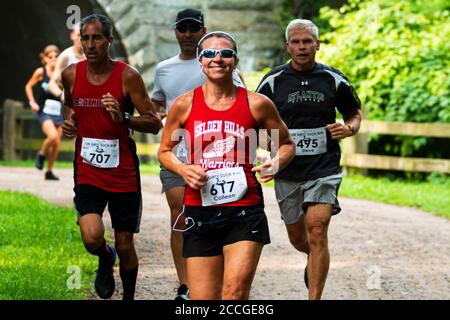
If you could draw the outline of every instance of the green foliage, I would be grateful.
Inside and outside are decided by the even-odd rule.
[[[87,289],[91,287],[96,263],[96,259],[85,252],[76,222],[76,214],[74,210],[54,206],[32,195],[6,191],[0,191],[0,300],[8,299],[21,300],[49,299],[53,300],[68,299],[85,299],[89,293]],[[72,274],[67,272],[69,266],[78,266],[81,270],[81,289],[69,289],[66,282]]]
[[[318,60],[340,69],[351,80],[368,112],[369,119],[378,119],[390,121],[433,122],[450,123],[450,2],[443,0],[414,0],[404,1],[382,0],[350,0],[348,4],[337,10],[325,7],[321,9],[319,20],[322,24],[326,21],[331,30],[321,36],[323,50],[319,51]],[[445,151],[434,145],[429,145],[429,138],[392,138],[389,148],[396,148],[402,156],[412,155],[423,148],[429,148],[428,156],[443,156]]]

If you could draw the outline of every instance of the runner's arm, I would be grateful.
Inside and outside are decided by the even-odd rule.
[[[162,134],[160,145],[158,152],[158,157],[161,164],[163,166],[168,170],[182,177],[189,186],[195,190],[197,190],[204,186],[206,182],[206,174],[202,167],[197,165],[185,164],[180,161],[172,151],[175,146],[179,143],[180,136],[185,135],[186,141],[189,144],[190,138],[184,128],[184,124],[191,109],[193,93],[191,92],[176,99],[170,108]]]
[[[75,113],[73,109],[71,93],[72,92],[75,76],[75,65],[71,65],[64,69],[61,78],[64,88],[64,105],[63,110],[64,122],[62,128],[64,135],[71,138],[76,136],[77,132],[75,117]]]
[[[33,112],[38,112],[39,110],[39,106],[36,102],[34,98],[33,91],[33,87],[40,81],[42,81],[43,77],[43,68],[40,68],[36,69],[31,78],[30,78],[25,86],[25,92],[29,102],[29,104]]]
[[[138,116],[132,116],[127,125],[131,129],[142,132],[157,134],[162,127],[161,118],[157,112],[156,107],[152,102],[147,92],[142,78],[136,69],[129,66],[128,65],[124,71],[123,82],[124,93],[130,96],[131,101],[136,108],[140,115]]]
[[[326,129],[330,132],[332,139],[336,140],[339,139],[343,139],[355,135],[359,130],[361,122],[361,114],[359,108],[352,113],[343,115],[345,125],[340,122],[333,123],[326,126]]]
[[[51,78],[50,77],[49,86],[49,92],[53,94],[56,97],[60,97],[61,94],[62,96],[62,91],[59,86],[58,84],[60,81],[62,76],[62,72],[67,64],[68,60],[68,56],[64,54],[60,54],[57,59],[55,64],[55,68]]]
[[[160,101],[153,98],[151,98],[152,103],[153,102],[157,109],[158,114],[160,115],[161,119],[164,119],[166,116],[167,118],[166,109],[166,101]]]

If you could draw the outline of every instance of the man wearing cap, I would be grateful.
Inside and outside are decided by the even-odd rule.
[[[177,13],[174,25],[175,35],[180,47],[180,53],[158,64],[155,71],[153,92],[151,97],[153,102],[158,106],[162,119],[167,114],[174,100],[179,96],[188,92],[201,85],[206,81],[196,54],[197,45],[200,39],[206,34],[207,30],[204,24],[204,17],[201,11],[193,9],[186,9]],[[162,190],[166,195],[171,214],[171,249],[180,285],[176,299],[187,299],[188,291],[186,284],[186,263],[182,255],[183,239],[182,232],[174,231],[181,228],[179,223],[175,226],[175,222],[184,220],[176,218],[181,214],[184,200],[185,184],[183,178],[161,167],[160,176],[162,184]],[[175,150],[177,156],[182,162],[187,163],[187,153],[183,140]],[[236,85],[244,86],[237,72],[233,77]]]

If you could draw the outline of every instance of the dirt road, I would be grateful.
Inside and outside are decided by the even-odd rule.
[[[450,299],[450,221],[418,210],[366,201],[341,198],[342,212],[333,218],[329,232],[331,263],[328,279],[323,295],[323,299]],[[142,175],[144,210],[140,233],[136,237],[137,252],[140,258],[140,271],[138,280],[137,299],[174,299],[177,282],[169,245],[169,213],[164,195],[160,194],[161,185],[158,176]],[[280,219],[273,189],[264,187],[266,210],[269,220],[272,243],[264,248],[252,289],[251,299],[276,299],[299,300],[307,299],[307,292],[303,282],[303,271],[306,261],[306,256],[296,252],[289,244],[284,226]],[[60,182],[45,181],[42,173],[33,168],[18,168],[0,167],[0,188],[33,193],[56,205],[72,205],[72,170],[59,169],[55,173],[62,178]],[[120,279],[117,291],[112,298],[121,299]],[[105,222],[109,227],[109,221],[105,214]]]

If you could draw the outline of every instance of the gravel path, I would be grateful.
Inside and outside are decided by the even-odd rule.
[[[450,221],[415,209],[388,205],[367,201],[341,198],[342,213],[333,218],[329,231],[331,262],[327,283],[323,295],[323,299],[450,299]],[[169,245],[169,212],[164,195],[160,194],[161,185],[158,176],[142,175],[144,210],[140,232],[136,237],[136,245],[140,262],[140,269],[136,299],[174,299],[177,282]],[[280,219],[273,189],[264,187],[265,202],[271,233],[272,243],[264,248],[252,289],[251,299],[275,299],[298,300],[306,299],[307,292],[303,282],[303,271],[306,261],[306,256],[295,251],[289,243],[283,223]],[[33,193],[57,205],[72,205],[73,191],[72,169],[60,169],[55,171],[62,181],[45,181],[42,173],[33,168],[20,168],[0,167],[0,188]],[[113,298],[121,299],[120,281],[116,281],[118,288]],[[105,223],[110,228],[109,216],[105,215]]]

